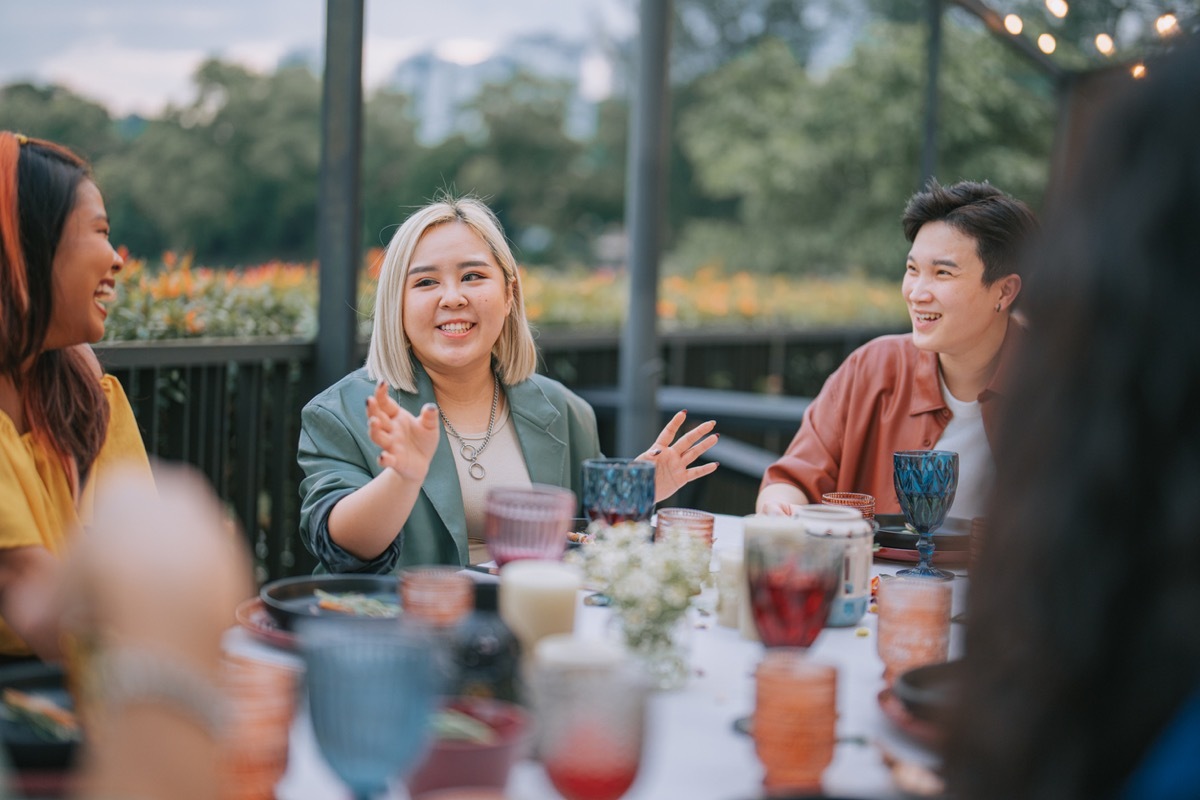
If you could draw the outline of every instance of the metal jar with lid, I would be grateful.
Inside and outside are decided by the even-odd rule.
[[[874,536],[877,525],[873,520],[866,520],[856,508],[823,504],[801,506],[793,510],[793,516],[800,520],[809,534],[836,537],[844,542],[842,580],[830,608],[827,625],[833,627],[845,627],[857,624],[865,613],[869,602]]]

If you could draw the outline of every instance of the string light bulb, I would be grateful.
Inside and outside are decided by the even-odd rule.
[[[1160,36],[1166,36],[1173,33],[1177,30],[1178,20],[1174,14],[1170,13],[1166,13],[1156,18],[1155,27]]]
[[[1069,10],[1068,3],[1064,0],[1045,0],[1045,4],[1049,12],[1054,16],[1060,19],[1064,18],[1067,14]]]
[[[1100,33],[1095,38],[1095,46],[1098,52],[1106,56],[1112,55],[1115,46],[1112,37],[1105,33]]]
[[[1004,19],[1004,26],[1009,33],[1015,36],[1020,34],[1023,29],[1023,21],[1017,14],[1008,14]]]
[[[1056,40],[1050,33],[1043,33],[1038,37],[1037,42],[1039,48],[1047,55],[1052,54],[1056,48]]]
[[[1146,73],[1146,68],[1144,63],[1140,62],[1132,66],[1130,72],[1133,78],[1139,80],[1145,77]]]

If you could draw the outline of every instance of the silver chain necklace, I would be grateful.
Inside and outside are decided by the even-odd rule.
[[[481,444],[477,446],[467,443],[463,438],[454,428],[439,405],[439,414],[447,431],[457,439],[460,447],[459,454],[468,464],[468,474],[476,480],[483,480],[486,475],[486,470],[477,460],[489,444],[492,436],[498,404],[499,392],[499,385],[498,380],[493,373],[493,382],[494,390],[489,420],[486,434]]]

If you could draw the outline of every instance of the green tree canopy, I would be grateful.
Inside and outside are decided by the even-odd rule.
[[[40,87],[24,82],[0,87],[0,129],[11,130],[66,145],[90,161],[94,161],[114,151],[119,145],[118,131],[109,113],[103,106],[82,97],[65,88],[56,86]]]
[[[906,200],[918,184],[918,155],[923,113],[924,31],[916,26],[881,24],[857,47],[851,60],[821,81],[813,80],[783,43],[769,42],[700,81],[701,100],[690,109],[680,134],[704,190],[737,201],[736,221],[716,223],[694,219],[685,232],[678,257],[685,262],[719,261],[732,268],[833,273],[855,270],[888,275],[903,258],[904,244],[898,221]],[[946,39],[941,97],[939,178],[947,182],[963,178],[986,179],[1036,205],[1045,187],[1055,108],[1049,89],[1030,91],[1037,78],[984,34],[949,25]]]

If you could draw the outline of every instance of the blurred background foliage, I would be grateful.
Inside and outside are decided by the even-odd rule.
[[[667,280],[744,281],[765,274],[754,301],[738,299],[732,282],[728,307],[763,310],[788,282],[856,280],[847,294],[867,298],[877,285],[897,285],[906,247],[898,221],[906,199],[917,187],[925,75],[924,0],[676,0],[673,42],[669,227],[665,236]],[[0,127],[66,142],[92,159],[114,223],[114,239],[140,257],[138,281],[181,269],[174,252],[215,268],[282,270],[285,263],[311,264],[315,251],[321,77],[303,64],[285,64],[268,74],[213,60],[197,69],[194,100],[152,119],[112,117],[106,109],[61,87],[14,84],[0,88]],[[375,91],[365,99],[363,171],[363,244],[381,247],[408,213],[443,189],[478,194],[495,207],[535,282],[544,286],[542,321],[573,324],[572,286],[610,287],[621,267],[628,87],[633,73],[633,42],[610,40],[617,90],[597,106],[595,130],[584,140],[566,133],[571,84],[522,71],[484,88],[469,104],[480,130],[422,144],[410,97],[392,88]],[[943,181],[986,179],[1038,207],[1047,184],[1058,100],[1054,86],[964,12],[951,8],[945,15],[937,178]],[[1136,0],[1072,4],[1072,14],[1056,31],[1064,64],[1079,67],[1096,61],[1089,37],[1118,14],[1153,14]],[[696,318],[673,282],[664,284],[665,318],[685,324]],[[994,3],[1026,12],[1030,21],[1047,16],[1035,0]],[[870,316],[872,305],[834,304],[841,314]],[[306,312],[296,310],[282,328],[306,326]],[[132,326],[137,336],[153,336],[152,326]],[[567,286],[558,300],[554,278]]]
[[[181,338],[273,336],[310,338],[316,335],[317,264],[277,261],[232,270],[195,265],[192,255],[167,252],[154,262],[128,257],[106,325],[106,341],[177,339]],[[908,314],[892,281],[878,278],[759,275],[741,271],[730,274],[709,265],[686,277],[677,274],[664,278],[658,309],[662,330],[725,326],[741,330],[785,325],[792,328],[842,326],[849,323],[901,329]],[[609,269],[521,267],[521,277],[528,319],[537,329],[610,330],[621,324],[627,304],[628,285],[624,271]],[[360,275],[358,313],[360,336],[369,336],[382,251],[376,248],[367,254]]]

